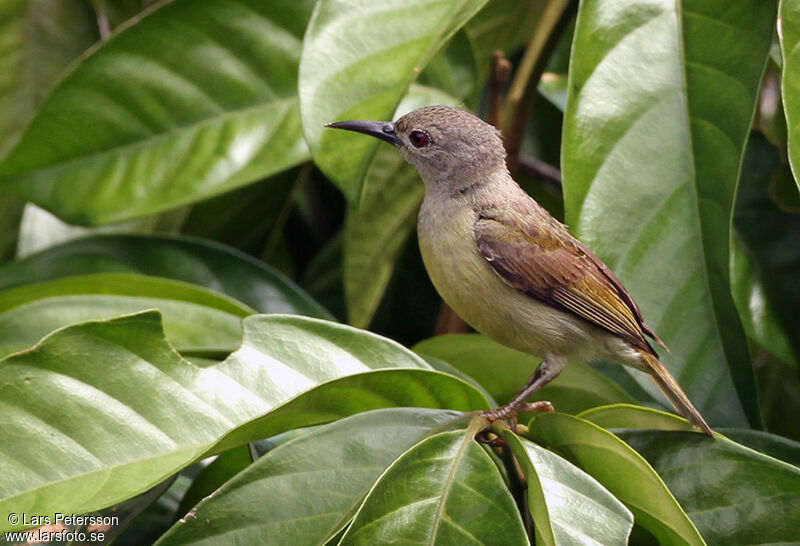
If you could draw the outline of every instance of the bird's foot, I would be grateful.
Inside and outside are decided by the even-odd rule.
[[[500,407],[483,412],[479,415],[490,422],[508,419],[512,430],[516,432],[517,426],[517,414],[525,412],[531,413],[542,412],[554,412],[554,408],[551,402],[547,401],[538,401],[534,402],[513,402]]]

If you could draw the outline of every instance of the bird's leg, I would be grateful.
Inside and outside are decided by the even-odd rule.
[[[512,429],[516,427],[516,415],[522,411],[553,411],[552,403],[546,402],[539,402],[527,403],[526,399],[544,386],[557,376],[566,364],[566,358],[558,356],[548,356],[539,366],[519,393],[507,404],[498,408],[482,412],[481,416],[490,421],[502,419],[512,419]]]

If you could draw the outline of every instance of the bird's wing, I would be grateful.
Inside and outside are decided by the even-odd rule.
[[[475,223],[474,230],[477,246],[484,257],[502,279],[527,295],[561,310],[569,312],[624,339],[637,348],[653,352],[644,337],[645,332],[663,346],[662,342],[646,325],[638,308],[620,282],[603,263],[567,231],[565,227],[537,207],[526,214],[511,212],[485,211]]]

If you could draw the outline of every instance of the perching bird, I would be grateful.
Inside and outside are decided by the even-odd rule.
[[[505,345],[544,358],[524,388],[509,404],[483,413],[489,420],[511,418],[525,405],[525,399],[557,376],[570,359],[608,358],[648,373],[677,410],[696,426],[712,436],[710,428],[645,338],[646,334],[666,349],[665,345],[646,324],[634,300],[607,266],[534,200],[511,178],[505,162],[506,153],[498,130],[473,115],[451,107],[434,106],[417,109],[392,122],[362,121],[341,121],[326,126],[364,133],[394,144],[421,175],[425,185],[425,194],[418,220],[418,237],[423,260],[434,285],[447,304],[474,329]]]

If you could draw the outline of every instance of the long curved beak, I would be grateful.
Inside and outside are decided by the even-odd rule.
[[[365,121],[355,120],[353,121],[343,121],[326,124],[325,127],[341,129],[367,134],[390,143],[396,146],[401,146],[402,142],[395,133],[394,125],[392,122],[372,121]]]

